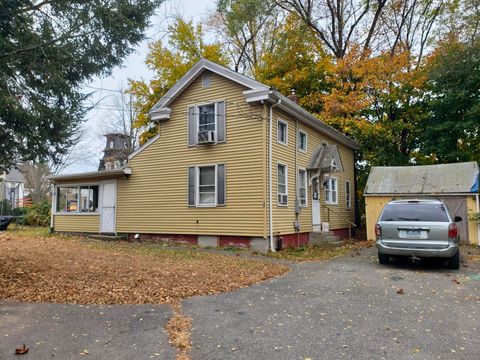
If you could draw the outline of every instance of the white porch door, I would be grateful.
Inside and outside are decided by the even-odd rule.
[[[317,176],[311,179],[312,187],[312,220],[313,232],[320,232],[321,230],[320,204],[320,200],[319,185],[318,176]]]
[[[116,189],[117,185],[116,182],[104,182],[102,185],[101,211],[101,233],[115,233],[116,227],[115,204],[116,206]]]

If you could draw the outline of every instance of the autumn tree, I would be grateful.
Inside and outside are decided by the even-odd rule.
[[[332,55],[339,59],[343,58],[349,51],[352,45],[360,45],[365,49],[371,49],[379,24],[380,15],[383,11],[387,0],[371,0],[361,1],[355,0],[351,1],[343,0],[276,0],[277,5],[289,12],[297,14],[324,44],[325,48],[329,50]]]
[[[332,58],[325,53],[322,43],[296,14],[289,14],[278,30],[278,36],[272,49],[264,54],[261,65],[255,71],[257,80],[273,87],[285,95],[289,95],[293,89],[301,105],[313,113],[318,113],[323,109],[322,94],[330,91],[330,85],[326,80],[332,65]]]
[[[283,13],[273,0],[218,0],[216,4],[216,8],[209,20],[210,27],[216,34],[222,43],[225,44],[225,49],[231,61],[233,70],[239,72],[247,74],[251,76],[256,76],[256,70],[264,66],[263,61],[264,54],[271,54],[276,46],[276,40],[281,34],[281,26],[283,18]]]
[[[224,65],[228,65],[228,60],[220,43],[205,43],[205,34],[201,24],[194,25],[193,21],[186,21],[181,18],[176,18],[175,22],[168,27],[169,39],[166,45],[160,40],[149,45],[150,51],[145,62],[155,74],[153,79],[149,82],[141,80],[130,80],[130,87],[128,91],[134,96],[132,104],[137,115],[133,126],[141,129],[140,144],[156,134],[156,128],[149,119],[148,112],[163,95],[198,61],[202,58]]]

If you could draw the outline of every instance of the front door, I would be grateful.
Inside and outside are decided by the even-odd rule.
[[[311,180],[312,186],[312,221],[313,231],[316,232],[320,232],[321,230],[320,206],[320,200],[319,185],[318,176],[316,176]]]
[[[102,185],[101,211],[101,233],[115,233],[116,227],[115,209],[116,201],[116,186],[117,186],[116,182],[104,182]]]

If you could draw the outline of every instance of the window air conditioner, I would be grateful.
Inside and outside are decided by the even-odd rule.
[[[198,133],[198,143],[200,144],[204,144],[215,143],[215,131],[201,131],[199,132]]]
[[[278,194],[278,203],[281,204],[285,204],[285,206],[288,202],[288,195],[286,194]]]

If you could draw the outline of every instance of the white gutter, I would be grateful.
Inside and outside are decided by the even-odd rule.
[[[269,144],[268,151],[269,181],[269,222],[270,250],[273,252],[277,251],[275,249],[273,235],[273,217],[272,213],[273,209],[272,200],[273,195],[272,186],[272,135],[273,113],[273,108],[281,104],[281,99],[278,99],[278,102],[270,106],[269,113]]]

